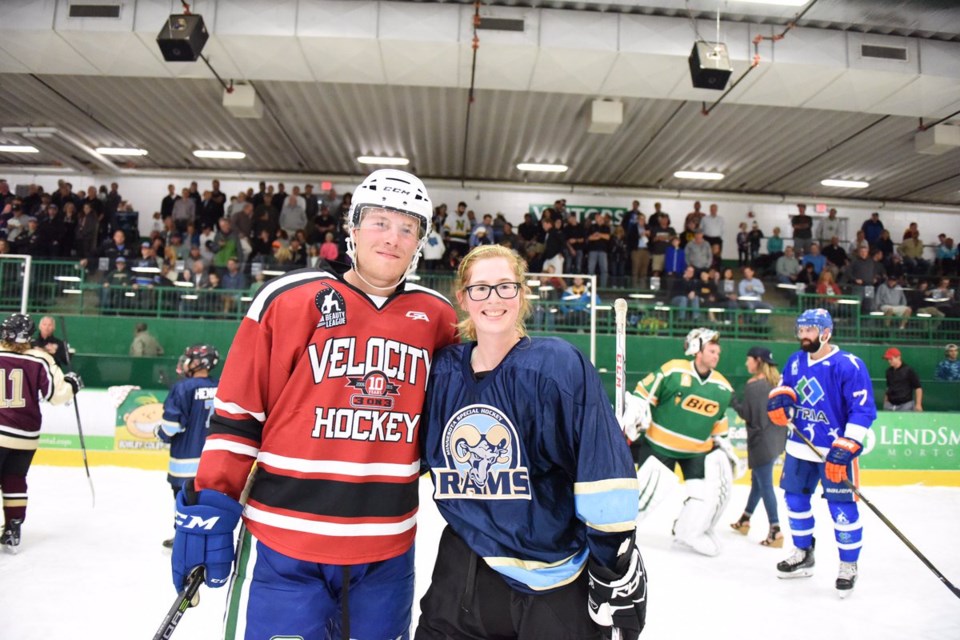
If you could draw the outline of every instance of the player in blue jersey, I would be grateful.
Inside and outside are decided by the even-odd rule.
[[[780,385],[771,391],[768,402],[768,413],[773,424],[793,428],[786,445],[786,455],[780,486],[784,491],[795,550],[792,556],[776,565],[780,578],[809,577],[814,566],[814,518],[811,506],[811,497],[820,483],[834,524],[835,536],[839,548],[840,566],[836,589],[842,598],[850,594],[857,580],[857,563],[862,544],[862,528],[855,495],[843,480],[858,486],[858,456],[862,452],[864,440],[877,415],[870,377],[863,361],[831,344],[833,325],[830,313],[823,309],[808,309],[797,318],[796,327],[801,349],[786,361]],[[805,444],[796,431],[802,431],[825,459],[825,463]]]
[[[577,349],[557,338],[528,338],[523,322],[529,312],[524,261],[510,249],[496,244],[476,247],[460,262],[456,298],[468,317],[458,325],[465,343],[447,347],[437,355],[431,370],[421,436],[424,458],[431,470],[436,504],[449,525],[442,534],[431,585],[422,602],[416,640],[503,638],[563,640],[569,638],[637,638],[645,623],[647,576],[634,537],[638,490],[632,459],[596,371]]]
[[[177,372],[182,378],[170,390],[164,403],[162,421],[157,432],[158,438],[170,444],[170,457],[167,477],[175,497],[184,483],[195,477],[208,430],[218,383],[217,379],[210,377],[210,372],[219,364],[219,353],[215,346],[201,344],[187,347],[178,361]],[[173,537],[163,542],[163,547],[172,548]]]

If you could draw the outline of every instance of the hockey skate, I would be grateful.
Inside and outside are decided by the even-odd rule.
[[[836,582],[835,587],[841,599],[845,598],[852,593],[854,587],[857,579],[858,571],[857,562],[841,562],[838,575]]]
[[[171,538],[162,541],[162,547],[166,549],[172,549],[174,540],[175,539]]]
[[[22,519],[11,519],[6,525],[0,535],[0,543],[7,553],[15,554],[18,553],[21,540],[21,529]]]
[[[787,579],[812,576],[815,563],[814,553],[815,543],[812,539],[811,546],[807,549],[796,548],[792,556],[777,564],[778,578]]]

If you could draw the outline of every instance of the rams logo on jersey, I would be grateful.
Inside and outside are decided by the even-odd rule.
[[[471,405],[458,412],[446,423],[442,436],[442,450],[447,468],[435,468],[435,499],[480,499],[489,500],[522,499],[530,500],[529,472],[523,464],[520,445],[516,430],[508,418],[495,408],[487,405]]]
[[[345,302],[343,297],[340,292],[329,286],[324,286],[317,293],[315,297],[315,304],[321,315],[320,319],[317,324],[317,328],[330,328],[346,324]]]

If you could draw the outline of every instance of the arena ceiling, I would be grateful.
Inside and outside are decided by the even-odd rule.
[[[170,13],[180,11],[181,3],[164,0],[97,0],[119,6],[117,19],[71,18],[70,7],[94,0],[4,0],[0,13],[0,144],[33,145],[37,154],[0,153],[0,172],[47,172],[52,167],[96,173],[305,174],[332,178],[365,174],[358,155],[405,156],[422,178],[473,184],[529,182],[609,188],[717,191],[960,205],[960,145],[937,155],[917,152],[915,138],[921,127],[939,122],[951,128],[960,111],[960,8],[952,1],[815,0],[797,8],[732,1],[481,2],[479,15],[511,23],[517,31],[481,29],[474,61],[473,2],[307,0],[190,2],[193,12],[203,15],[211,36],[203,51],[209,62],[164,63],[154,39]],[[734,68],[729,93],[692,87],[687,57],[697,37],[714,41],[726,42]],[[237,118],[222,107],[223,89],[214,71],[226,82],[252,84],[264,108],[261,118]],[[622,102],[622,123],[610,134],[590,133],[592,103],[598,99]],[[191,155],[197,148],[245,151],[243,160],[202,160]],[[563,174],[523,173],[517,162],[565,163],[570,169]],[[150,153],[131,159],[103,156],[96,147],[136,146]],[[726,176],[718,182],[678,180],[676,170],[715,171]],[[822,178],[864,180],[871,186],[861,190],[821,186]],[[880,58],[864,55],[864,45],[882,53]],[[759,64],[745,74],[756,54]]]

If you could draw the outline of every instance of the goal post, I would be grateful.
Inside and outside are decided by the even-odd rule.
[[[31,278],[32,256],[17,254],[0,254],[0,300],[4,300],[4,307],[6,307],[6,301],[19,298],[19,309],[12,307],[2,309],[6,311],[18,311],[23,314],[27,313]],[[14,297],[15,292],[18,296]]]

